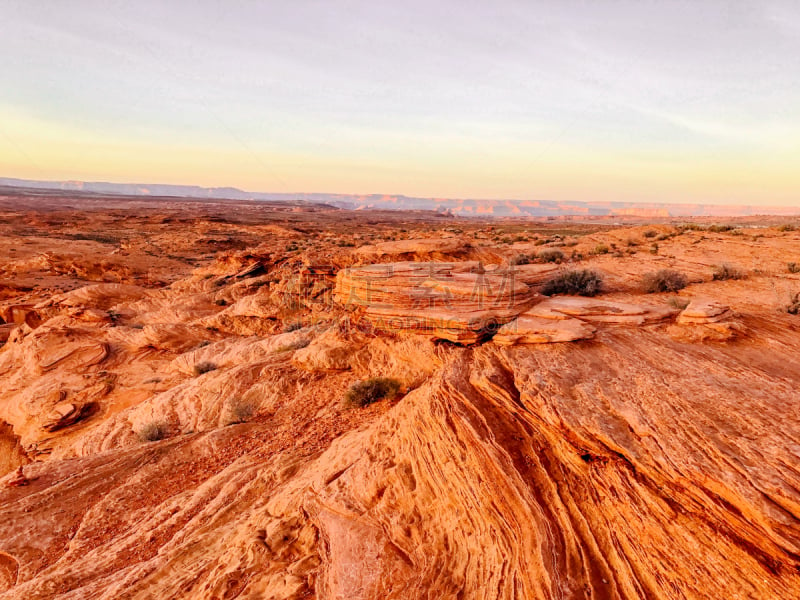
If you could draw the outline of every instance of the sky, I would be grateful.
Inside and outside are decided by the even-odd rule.
[[[419,0],[264,0],[122,1],[0,0],[0,176],[40,179],[163,183],[234,187],[265,192],[383,193],[429,197],[800,205],[800,1],[571,0],[525,1]]]

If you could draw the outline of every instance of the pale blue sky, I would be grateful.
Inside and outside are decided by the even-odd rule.
[[[534,199],[799,203],[800,176],[800,2],[559,1],[521,2],[231,1],[163,2],[0,0],[0,176],[227,185],[262,191],[311,191]]]

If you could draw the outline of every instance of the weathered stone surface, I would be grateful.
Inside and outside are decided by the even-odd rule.
[[[428,238],[388,241],[373,245],[362,246],[355,250],[354,255],[363,261],[379,260],[383,258],[391,258],[396,261],[413,259],[421,261],[451,260],[455,258],[463,257],[471,247],[468,243],[457,237],[450,238]]]
[[[556,298],[519,310],[531,341],[550,341],[597,327],[593,342],[456,346],[371,325],[370,306],[314,308],[305,298],[325,297],[327,280],[304,284],[304,264],[352,266],[351,231],[361,226],[356,212],[334,217],[338,232],[302,223],[300,213],[279,212],[280,227],[264,226],[263,215],[242,226],[249,205],[199,203],[188,213],[153,214],[157,200],[148,198],[144,227],[134,231],[134,212],[94,214],[126,231],[119,243],[31,236],[31,229],[58,221],[60,211],[4,213],[0,246],[26,256],[0,256],[0,304],[45,306],[41,325],[19,324],[0,351],[0,592],[1,600],[304,599],[392,600],[429,599],[497,600],[610,599],[800,599],[800,477],[797,466],[800,318],[782,310],[799,281],[785,266],[800,255],[800,233],[763,229],[755,236],[687,232],[659,241],[660,254],[628,252],[627,238],[647,239],[639,229],[595,231],[578,242],[587,267],[601,266],[614,295],[585,300]],[[462,277],[481,275],[477,262],[453,267],[449,286],[436,280],[423,290],[431,306],[408,304],[410,277],[387,280],[385,308],[409,316],[469,313],[483,294],[465,295]],[[656,304],[668,298],[639,294],[640,275],[664,267],[686,272],[692,282],[680,297],[706,294],[743,315],[729,319],[719,309],[688,310],[684,323],[664,328]],[[120,275],[139,283],[151,270],[165,283],[129,297],[87,291],[48,305],[57,292],[87,284],[76,277]],[[397,378],[407,395],[358,409],[343,408],[341,398],[353,383],[377,377]],[[462,224],[477,251],[488,245],[507,262],[519,243],[495,242],[497,224]],[[687,336],[735,325],[740,318],[749,328],[738,344],[694,344]],[[760,271],[741,281],[711,282],[711,268],[724,256]],[[43,248],[96,248],[78,272],[57,255],[39,261]],[[209,259],[207,240],[232,241],[243,230],[245,243],[266,246]],[[527,265],[513,271],[535,290],[546,265]],[[48,432],[43,422],[67,423],[81,406],[97,405],[90,418]],[[597,243],[614,241],[626,256],[587,255]],[[234,306],[230,327],[215,327],[210,320]],[[114,272],[100,259],[120,248]],[[245,325],[245,319],[269,323],[260,332]],[[487,262],[483,270],[491,284],[498,272]],[[163,440],[140,437],[152,425]],[[265,265],[262,275],[247,270],[255,260]],[[74,234],[71,220],[58,233]],[[219,215],[235,209],[235,222]],[[12,240],[14,226],[26,235]],[[665,335],[675,327],[684,337]]]
[[[714,300],[702,299],[695,299],[679,314],[677,321],[678,324],[703,324],[714,323],[731,319],[734,315],[728,306]]]
[[[659,306],[641,305],[622,302],[604,300],[596,298],[568,297],[555,297],[547,300],[536,305],[529,314],[546,318],[559,318],[558,314],[575,317],[588,321],[621,325],[642,325],[667,320],[679,312],[667,306]]]
[[[529,313],[524,313],[516,319],[502,326],[492,340],[501,345],[550,343],[559,342],[566,342],[592,338],[596,328],[580,319],[572,318],[555,319],[536,316]]]
[[[291,362],[301,368],[313,372],[337,371],[350,369],[355,354],[359,349],[359,345],[348,339],[333,328],[314,339],[309,345],[294,351]]]
[[[463,343],[473,343],[515,317],[534,302],[536,295],[529,286],[518,280],[512,269],[486,268],[479,262],[449,263],[416,263],[405,262],[352,267],[338,272],[335,293],[336,300],[347,307],[363,307],[365,316],[379,328],[429,334],[435,337]]]
[[[667,330],[674,339],[689,342],[722,341],[733,340],[745,334],[745,327],[737,320],[734,312],[727,306],[717,301],[706,299],[695,299],[680,313],[675,324]]]

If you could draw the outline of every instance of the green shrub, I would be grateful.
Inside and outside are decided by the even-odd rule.
[[[723,263],[714,267],[713,280],[717,281],[728,280],[738,280],[746,278],[746,273],[737,267],[727,263]]]
[[[347,391],[344,398],[345,405],[352,407],[363,407],[384,399],[392,399],[396,397],[401,387],[401,383],[396,379],[384,377],[377,377],[353,383]]]
[[[588,269],[580,270],[567,270],[559,273],[545,282],[541,290],[542,294],[549,296],[560,294],[591,296],[598,294],[602,288],[602,276],[595,271]]]
[[[610,249],[607,245],[601,243],[601,244],[596,245],[592,252],[593,254],[598,255],[605,254],[609,253]]]
[[[688,282],[685,275],[677,271],[668,269],[661,269],[661,270],[645,274],[642,279],[642,287],[645,293],[675,292],[685,288]]]
[[[164,439],[168,432],[168,426],[162,422],[154,421],[146,424],[137,432],[140,440],[144,442],[149,442],[158,441]]]
[[[545,249],[540,251],[537,256],[538,260],[548,263],[551,262],[560,263],[564,259],[564,255],[562,251],[554,248],[550,249]]]
[[[218,368],[216,364],[212,362],[205,361],[195,364],[193,371],[194,370],[195,377],[196,376],[215,370]]]

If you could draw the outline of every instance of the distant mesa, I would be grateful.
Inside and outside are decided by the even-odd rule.
[[[302,201],[352,210],[432,210],[456,216],[493,217],[561,217],[570,216],[603,217],[616,216],[652,218],[659,217],[723,216],[728,217],[762,215],[798,215],[800,208],[789,206],[778,207],[735,205],[605,202],[490,199],[457,199],[412,197],[401,195],[372,194],[286,193],[250,192],[231,187],[206,187],[186,185],[66,181],[42,181],[0,177],[0,186],[48,190],[59,190],[85,193],[141,196],[268,201]]]

